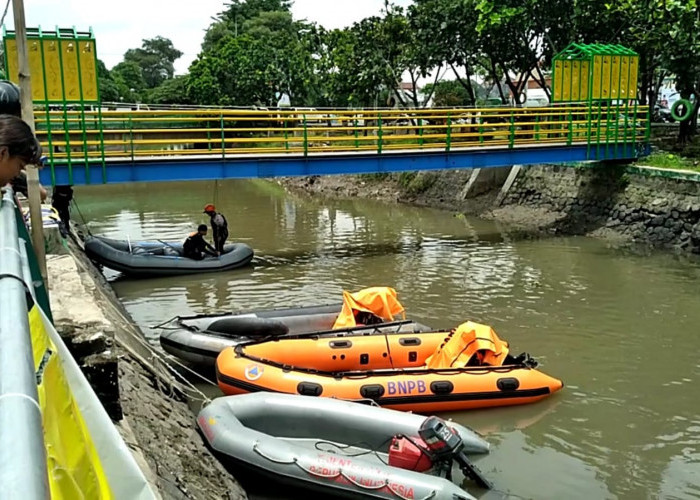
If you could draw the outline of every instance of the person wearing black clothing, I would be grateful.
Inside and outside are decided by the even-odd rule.
[[[213,235],[213,241],[217,251],[221,254],[223,251],[225,242],[229,235],[227,222],[223,214],[216,212],[215,206],[213,204],[209,204],[204,207],[204,213],[210,216]]]
[[[183,244],[183,253],[185,257],[197,260],[203,260],[205,257],[205,252],[215,256],[219,255],[215,248],[205,241],[204,238],[208,230],[205,224],[198,225],[198,231],[190,234]]]
[[[59,215],[60,220],[63,226],[62,234],[67,235],[70,230],[70,212],[69,207],[73,197],[73,188],[69,185],[58,185],[54,187],[52,195],[52,206],[55,208]]]

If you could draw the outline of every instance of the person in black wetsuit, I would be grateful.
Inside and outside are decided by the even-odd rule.
[[[197,232],[190,234],[183,244],[183,256],[196,260],[202,260],[205,258],[205,254],[209,254],[215,256],[220,255],[214,247],[204,240],[204,237],[207,233],[208,229],[205,224],[200,224],[198,228]]]
[[[204,212],[211,217],[211,225],[213,233],[213,243],[219,253],[222,254],[224,250],[224,244],[229,235],[227,221],[223,214],[216,212],[216,207],[212,204],[207,204],[204,208]]]
[[[58,185],[54,187],[52,195],[52,206],[55,208],[59,215],[60,220],[62,224],[59,228],[64,236],[68,235],[70,231],[70,204],[73,198],[73,188],[69,185]]]

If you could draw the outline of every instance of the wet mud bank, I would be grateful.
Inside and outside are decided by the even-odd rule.
[[[496,221],[502,223],[505,231],[514,236],[527,237],[545,237],[549,235],[582,235],[601,238],[615,245],[639,249],[650,248],[671,249],[680,253],[700,253],[700,175],[693,173],[606,164],[587,164],[574,167],[544,165],[483,170],[475,185],[472,170],[461,170],[392,174],[290,178],[278,181],[286,189],[322,197],[345,198],[367,198],[443,209]],[[509,188],[502,192],[506,179],[511,182]]]
[[[73,348],[73,352],[110,415],[155,490],[165,499],[245,499],[246,494],[239,484],[207,449],[196,429],[195,416],[187,402],[202,396],[180,380],[159,353],[146,343],[143,334],[133,322],[107,282],[75,243],[71,242],[69,251],[61,255],[51,255],[48,260],[51,301],[57,329]],[[85,359],[100,368],[91,370]],[[83,357],[76,356],[75,344]]]

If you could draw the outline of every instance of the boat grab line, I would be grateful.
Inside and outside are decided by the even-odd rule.
[[[349,476],[343,472],[342,468],[338,468],[334,474],[323,474],[307,468],[300,464],[296,456],[290,460],[281,460],[265,455],[258,446],[260,442],[256,441],[253,445],[253,450],[262,457],[275,463],[289,465],[294,464],[307,473],[314,476],[326,479],[331,479],[343,476],[342,477],[352,484],[358,487],[370,490],[379,490],[387,487],[391,493],[403,500],[411,500],[415,497],[408,497],[403,495],[392,487],[392,483],[388,479],[384,479],[383,484],[372,486],[357,482],[353,477]],[[436,496],[436,491],[432,490],[429,494],[418,500],[429,500]]]

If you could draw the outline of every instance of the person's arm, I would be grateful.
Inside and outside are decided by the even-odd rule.
[[[219,256],[219,254],[217,250],[211,245],[207,242],[204,243],[206,244],[205,251],[208,253],[214,256]]]

